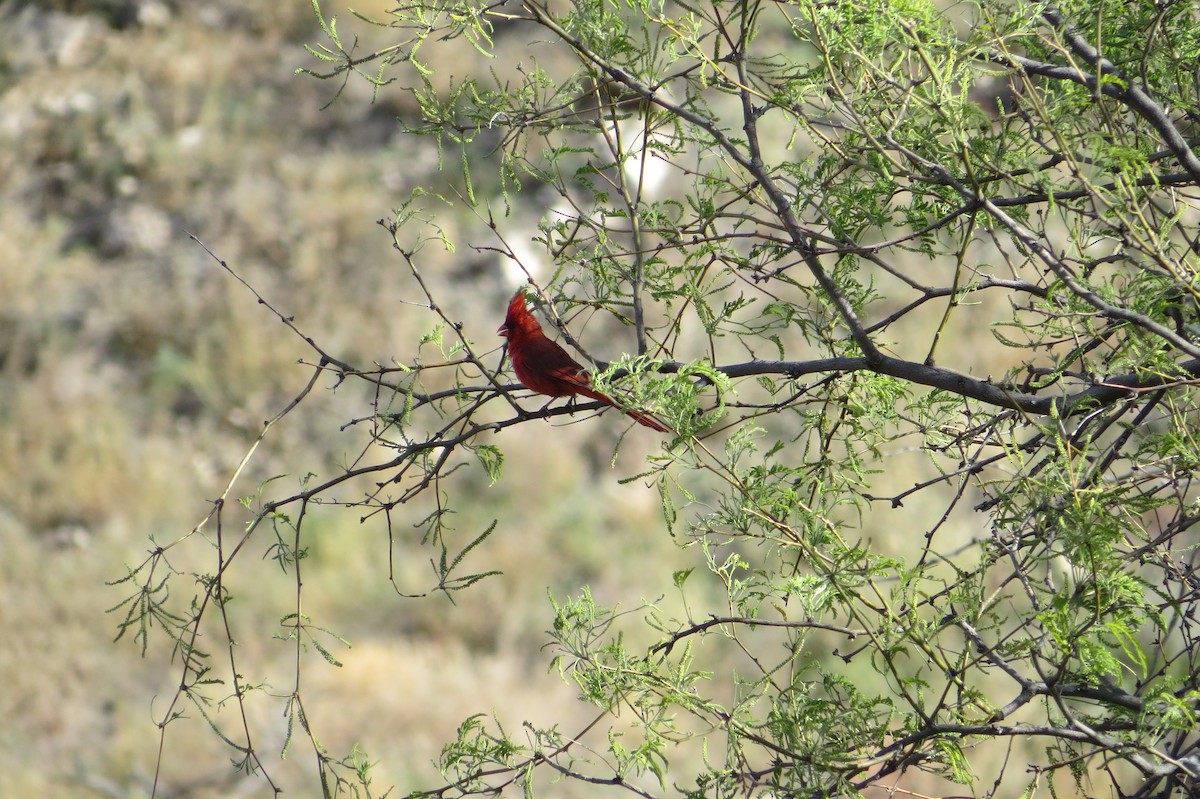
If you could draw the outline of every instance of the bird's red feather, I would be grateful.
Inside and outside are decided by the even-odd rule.
[[[525,387],[537,393],[554,398],[567,396],[582,395],[615,407],[619,407],[611,398],[591,387],[589,373],[558,344],[545,336],[538,320],[527,310],[524,293],[519,290],[509,303],[505,320],[497,332],[508,339],[508,355],[518,379]],[[626,414],[640,424],[664,433],[668,429],[650,416],[627,409]]]

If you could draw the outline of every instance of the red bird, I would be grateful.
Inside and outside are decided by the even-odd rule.
[[[505,322],[496,330],[499,335],[508,339],[508,354],[517,377],[525,388],[552,398],[580,395],[620,408],[611,398],[591,387],[589,373],[558,344],[545,336],[537,319],[527,310],[524,293],[519,290],[509,303]],[[650,416],[631,410],[625,410],[627,415],[642,425],[661,432],[667,432],[667,428]]]

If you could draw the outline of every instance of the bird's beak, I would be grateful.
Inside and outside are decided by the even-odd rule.
[[[508,334],[507,322],[498,328],[496,332],[499,336],[507,338]]]

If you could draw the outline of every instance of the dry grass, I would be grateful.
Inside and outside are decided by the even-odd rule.
[[[9,86],[0,97],[0,337],[0,676],[0,796],[144,796],[154,775],[158,719],[176,678],[160,645],[144,661],[129,637],[114,645],[116,617],[104,614],[124,593],[104,585],[144,556],[151,536],[164,543],[184,534],[203,516],[257,431],[303,383],[305,349],[185,235],[194,232],[330,351],[349,361],[387,363],[433,322],[403,303],[418,296],[375,221],[435,169],[433,157],[394,137],[397,106],[369,106],[363,85],[351,83],[346,100],[321,113],[333,87],[291,75],[306,59],[298,43],[317,39],[307,3],[214,3],[196,11],[152,3],[108,3],[100,10],[65,1],[36,6],[0,2],[0,50]],[[361,743],[380,765],[379,781],[406,790],[433,776],[430,761],[468,713],[494,713],[514,732],[522,721],[559,722],[567,733],[588,717],[556,675],[546,673],[547,590],[560,598],[590,584],[600,602],[636,603],[692,558],[663,533],[654,492],[618,488],[596,426],[576,425],[503,436],[509,467],[498,485],[471,484],[463,495],[459,529],[468,537],[496,517],[503,521],[477,566],[506,572],[451,602],[401,600],[386,580],[387,531],[344,515],[315,518],[306,570],[305,612],[352,640],[339,670],[311,658],[312,716],[331,751]],[[354,447],[337,425],[366,411],[365,398],[346,391],[289,420],[258,460],[245,485],[275,474],[328,468]],[[292,650],[270,638],[294,600],[287,575],[266,578],[254,555],[231,579],[244,605],[241,661],[249,674],[287,691]],[[169,795],[224,796],[263,788],[241,785],[208,727],[194,718],[171,726],[165,762]],[[451,310],[465,318],[485,318],[503,304],[503,289],[490,264]],[[401,539],[393,552],[403,584],[427,585],[429,551]],[[268,735],[259,743],[267,759],[277,755],[283,732],[276,702],[251,704]],[[298,787],[312,760],[298,747],[286,764],[270,759],[283,786]],[[430,266],[451,280],[473,266],[466,253]],[[112,9],[152,8],[139,23]],[[356,3],[368,15],[393,3]],[[206,564],[175,562],[183,572]]]
[[[306,58],[296,42],[316,39],[307,4],[219,4],[117,27],[110,16],[64,3],[16,11],[2,34],[10,86],[0,98],[0,191],[7,212],[0,220],[0,417],[0,626],[6,637],[0,652],[0,794],[34,796],[145,795],[154,776],[158,719],[178,678],[160,644],[143,660],[129,636],[114,645],[116,617],[105,613],[124,593],[107,585],[151,546],[180,536],[202,517],[259,428],[302,385],[305,348],[185,236],[194,232],[329,349],[349,360],[386,363],[432,321],[402,303],[417,297],[377,220],[436,164],[393,137],[395,108],[368,106],[357,83],[346,100],[321,113],[332,87],[290,74]],[[507,572],[452,603],[400,600],[381,571],[388,545],[382,528],[340,517],[314,520],[305,611],[353,641],[341,669],[311,664],[318,729],[335,752],[360,741],[381,764],[380,782],[432,778],[431,761],[459,721],[472,712],[495,713],[516,729],[524,719],[577,721],[583,712],[538,652],[548,623],[547,586],[561,597],[588,581],[614,597],[648,575],[617,570],[611,541],[637,520],[645,536],[620,542],[618,552],[674,551],[655,526],[653,508],[611,508],[612,519],[582,513],[588,485],[611,486],[610,474],[584,475],[564,451],[557,485],[513,470],[464,508],[462,528],[476,530],[498,515],[507,521],[479,565]],[[288,576],[233,573],[230,579],[244,601],[242,662],[249,673],[287,690],[292,651],[271,638],[294,598]],[[327,468],[352,447],[336,427],[367,405],[346,390],[314,413],[286,421],[277,451],[265,450],[248,481],[297,469]],[[171,795],[222,796],[245,789],[229,768],[229,754],[193,714],[169,728],[164,784]],[[277,760],[282,734],[278,703],[264,699],[250,704],[267,732],[259,743],[281,784],[295,788],[311,777],[311,760],[300,744],[287,762]],[[400,577],[428,584],[428,551],[399,541]],[[462,295],[462,315],[487,313],[496,297]],[[182,571],[208,567],[181,556],[173,564]],[[509,440],[513,462],[531,447]]]

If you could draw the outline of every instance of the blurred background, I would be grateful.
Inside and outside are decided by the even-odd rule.
[[[176,541],[204,517],[261,429],[306,383],[313,353],[193,241],[193,233],[329,353],[365,368],[413,358],[417,337],[434,325],[408,269],[379,225],[418,182],[442,184],[433,142],[400,135],[401,97],[353,79],[331,106],[338,84],[295,75],[297,67],[322,67],[302,46],[322,39],[309,2],[161,2],[157,0],[0,1],[0,487],[0,796],[146,796],[156,777],[160,721],[181,675],[168,647],[153,634],[146,654],[132,632],[114,643],[122,613],[106,613],[131,593],[129,584],[111,586],[154,545]],[[377,762],[375,787],[407,790],[437,782],[432,759],[471,713],[493,714],[517,733],[522,721],[584,723],[589,716],[540,651],[553,616],[547,591],[561,597],[589,584],[601,600],[639,596],[640,584],[668,585],[677,551],[664,531],[653,491],[619,491],[608,457],[623,427],[609,413],[603,422],[560,428],[585,457],[548,451],[543,443],[512,435],[499,442],[509,459],[501,484],[463,504],[458,523],[469,538],[500,519],[478,566],[506,573],[454,598],[402,599],[389,581],[386,531],[347,512],[312,521],[304,611],[352,644],[329,643],[342,668],[314,661],[305,673],[310,719],[331,753],[348,753],[356,743]],[[261,478],[335,469],[362,449],[362,433],[341,426],[371,413],[370,395],[329,382],[266,443],[234,496],[251,493]],[[257,559],[265,539],[246,562],[259,571],[230,585],[241,607],[240,666],[269,693],[289,691],[293,648],[271,637],[295,601],[292,579]],[[165,735],[159,795],[177,797],[270,795],[268,785],[231,768],[232,753],[192,711]],[[452,313],[477,321],[486,351],[510,290],[493,257],[463,248],[455,257],[431,247],[422,260],[439,290],[458,282]],[[314,787],[313,755],[301,740],[280,760],[285,728],[279,701],[251,704],[259,749],[281,788]],[[394,528],[412,535],[410,563],[398,541],[397,580],[415,592],[432,582],[428,549],[419,550],[415,510]],[[211,568],[211,549],[173,554],[172,566],[183,574]],[[362,51],[385,41],[385,31],[357,24]],[[459,204],[437,220],[450,231],[470,214]],[[369,0],[353,6],[368,17],[393,4]],[[522,456],[540,459],[537,474],[521,468]],[[246,517],[229,511],[223,522],[236,530]],[[325,3],[325,14],[346,14],[346,7]]]
[[[146,797],[157,778],[160,797],[269,796],[270,786],[231,767],[234,752],[188,707],[161,740],[158,728],[182,673],[165,638],[152,632],[145,652],[132,630],[115,642],[130,584],[114,584],[153,547],[178,540],[206,516],[261,430],[308,382],[314,353],[188,235],[194,235],[327,352],[364,370],[412,360],[420,337],[438,323],[388,233],[379,226],[418,184],[442,188],[449,199],[434,220],[459,247],[421,249],[421,274],[482,353],[499,362],[497,327],[520,272],[470,237],[487,226],[455,195],[456,163],[440,174],[435,140],[403,135],[401,120],[417,121],[404,92],[295,74],[300,67],[328,69],[303,48],[325,40],[308,1],[0,0],[0,602],[0,796]],[[629,425],[613,412],[581,424],[525,425],[496,437],[507,463],[495,486],[476,474],[457,485],[456,530],[464,545],[496,519],[496,533],[470,555],[464,570],[504,572],[452,597],[403,598],[429,589],[435,550],[420,545],[421,503],[397,511],[390,540],[382,519],[316,509],[306,523],[304,612],[348,641],[326,640],[340,668],[314,656],[305,661],[306,713],[324,747],[340,756],[359,746],[376,765],[373,787],[402,794],[440,782],[432,762],[464,718],[482,712],[519,740],[525,720],[573,734],[594,716],[551,666],[544,632],[553,622],[552,602],[589,587],[598,602],[636,613],[645,601],[678,613],[682,598],[660,595],[678,569],[703,566],[703,558],[666,533],[654,488],[617,482],[640,471],[641,454],[658,443],[631,433],[611,466],[614,443]],[[312,747],[299,739],[281,759],[286,730],[282,699],[294,686],[294,647],[281,639],[280,618],[296,608],[294,579],[273,566],[265,529],[228,579],[238,610],[239,668],[262,691],[249,705],[256,746],[277,786],[315,793]],[[272,432],[232,494],[250,496],[262,480],[334,475],[369,446],[366,425],[346,425],[373,414],[371,391],[329,378]],[[882,550],[905,548],[904,530],[925,529],[945,506],[911,503],[864,532]],[[355,21],[345,5],[326,1],[321,8],[360,54],[391,43],[387,30]],[[169,555],[182,592],[213,564],[213,551],[200,540]],[[522,197],[525,206],[500,219],[518,252],[547,207]],[[880,494],[911,484],[915,447],[877,479]],[[964,334],[960,347],[974,355],[996,344],[983,325]],[[468,46],[434,68],[458,74],[473,67]],[[367,0],[351,6],[366,17],[382,18],[394,2]],[[697,614],[723,591],[696,578]],[[620,354],[619,340],[592,329],[601,358]],[[249,516],[231,504],[221,523],[236,532]],[[209,708],[236,732],[236,706]],[[518,58],[532,47],[516,40],[497,44]],[[573,796],[585,789],[570,782],[555,787],[555,796]],[[846,667],[847,679],[865,678],[866,665]],[[476,170],[476,190],[487,195],[486,171]]]

